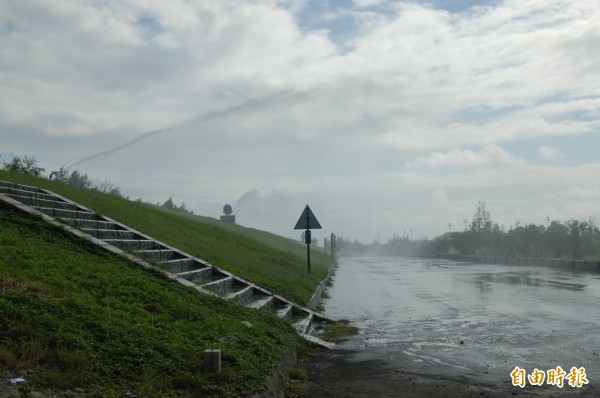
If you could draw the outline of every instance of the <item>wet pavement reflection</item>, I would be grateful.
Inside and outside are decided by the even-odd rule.
[[[600,384],[600,276],[596,273],[575,273],[570,270],[535,266],[513,266],[458,263],[452,261],[373,257],[351,258],[341,257],[329,291],[330,299],[323,300],[324,314],[336,319],[347,319],[360,328],[362,332],[341,344],[340,348],[352,351],[354,360],[382,359],[392,366],[402,366],[400,370],[424,374],[464,377],[490,385],[512,387],[510,373],[517,366],[530,372],[534,369],[547,370],[560,366],[568,372],[571,367],[585,367],[589,382],[587,390],[596,390]],[[527,392],[548,396],[548,388],[528,386]],[[576,388],[567,386],[555,393],[577,392]]]

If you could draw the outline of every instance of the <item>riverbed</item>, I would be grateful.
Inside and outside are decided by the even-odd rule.
[[[330,298],[323,301],[324,314],[335,319],[346,319],[361,329],[360,333],[344,342],[330,356],[355,364],[377,364],[387,370],[381,374],[413,375],[416,385],[441,380],[440,386],[457,382],[469,385],[472,391],[482,394],[505,393],[544,396],[549,394],[600,395],[600,273],[579,273],[555,268],[475,264],[449,261],[405,258],[341,257],[333,279],[333,284],[328,290]],[[537,369],[538,383],[540,372],[557,371],[559,366],[568,375],[575,366],[577,379],[572,387],[565,376],[562,388],[544,381],[539,385],[531,384],[527,377]],[[512,385],[520,382],[510,374],[517,368],[525,372],[524,388]],[[320,371],[326,379],[327,365],[324,360]]]

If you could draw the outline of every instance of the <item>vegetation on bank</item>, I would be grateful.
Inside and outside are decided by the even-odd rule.
[[[338,342],[342,341],[350,336],[355,335],[359,333],[359,328],[354,326],[350,325],[349,321],[345,320],[340,320],[334,323],[330,323],[325,326],[321,336],[324,340],[332,342]]]
[[[565,222],[547,220],[547,225],[523,224],[517,222],[515,227],[506,231],[494,222],[486,206],[486,202],[479,201],[472,219],[470,228],[462,232],[449,233],[431,242],[429,248],[430,252],[455,254],[472,255],[550,258],[591,259],[600,259],[600,231],[592,218],[585,220],[577,220],[573,219]]]
[[[21,213],[6,205],[0,204],[0,366],[9,369],[33,369],[35,373],[26,377],[29,388],[60,390],[83,388],[86,396],[105,397],[122,397],[126,393],[152,397],[245,396],[261,390],[266,376],[270,374],[285,345],[291,342],[293,331],[289,324],[269,313],[248,309],[222,299],[202,295],[157,273],[143,269],[86,241],[82,240],[33,216]],[[218,378],[205,375],[202,368],[202,353],[209,348],[222,349],[222,373]]]
[[[224,269],[298,303],[304,304],[309,301],[316,287],[326,276],[332,259],[315,249],[311,253],[311,274],[306,273],[306,247],[299,242],[265,232],[236,225],[223,223],[215,219],[193,215],[176,210],[137,201],[128,200],[118,196],[65,184],[22,173],[0,170],[0,179],[16,183],[34,186],[50,190],[79,203],[99,213],[129,226],[154,238]]]
[[[430,256],[452,254],[488,256],[583,259],[597,261],[600,257],[600,230],[593,219],[581,220],[572,219],[564,222],[547,219],[547,226],[516,222],[515,226],[507,230],[492,219],[485,201],[479,201],[467,229],[467,219],[465,219],[465,231],[450,232],[431,240],[414,241],[407,236],[395,236],[386,243],[380,244],[376,242],[370,245],[353,242],[340,238],[337,245],[342,253],[355,254],[366,253],[391,256]]]

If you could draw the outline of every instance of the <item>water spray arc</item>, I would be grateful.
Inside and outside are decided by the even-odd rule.
[[[171,133],[176,130],[187,126],[196,125],[208,121],[222,118],[245,111],[258,109],[262,107],[271,106],[286,101],[304,99],[319,89],[315,89],[310,91],[298,91],[293,88],[283,90],[262,98],[252,98],[241,103],[220,110],[208,112],[175,126],[166,128],[148,131],[142,134],[136,138],[123,144],[86,157],[78,161],[67,167],[67,169],[96,158],[110,154],[131,146],[145,139],[155,136]]]

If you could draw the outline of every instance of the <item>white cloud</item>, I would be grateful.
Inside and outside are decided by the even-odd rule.
[[[493,145],[488,145],[478,152],[461,149],[453,149],[448,152],[435,152],[426,157],[419,158],[407,165],[410,167],[419,167],[421,166],[433,168],[446,167],[479,167],[512,165],[519,162],[514,157],[500,147]]]
[[[538,150],[539,155],[543,157],[544,159],[548,160],[552,160],[559,159],[563,157],[563,154],[558,150],[557,149],[545,146],[541,146]]]

